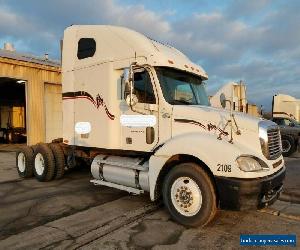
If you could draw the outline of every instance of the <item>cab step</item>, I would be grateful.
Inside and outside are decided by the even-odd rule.
[[[105,181],[100,180],[96,179],[91,180],[89,181],[95,185],[100,185],[115,188],[120,190],[127,191],[128,193],[137,194],[135,195],[143,194],[144,192],[144,190],[142,190],[135,188],[122,185]]]

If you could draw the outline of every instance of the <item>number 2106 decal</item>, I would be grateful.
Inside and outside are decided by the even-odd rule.
[[[218,169],[216,170],[218,171],[227,172],[231,172],[231,165],[227,164],[217,164]]]

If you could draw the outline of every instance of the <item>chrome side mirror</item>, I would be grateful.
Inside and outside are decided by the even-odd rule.
[[[126,101],[127,105],[131,107],[135,106],[138,102],[138,99],[136,95],[134,94],[128,94],[126,97]]]
[[[133,65],[131,64],[129,68],[125,68],[124,70],[123,77],[125,85],[124,94],[125,99],[128,106],[132,107],[136,105],[138,101],[137,95],[133,94],[134,87],[133,74]]]
[[[129,95],[131,91],[131,87],[132,89],[131,85],[129,68],[125,68],[123,74],[123,79],[125,88],[124,89],[124,96],[126,100],[127,95]]]

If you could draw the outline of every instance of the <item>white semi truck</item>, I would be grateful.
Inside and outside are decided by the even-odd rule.
[[[117,188],[135,194],[148,192],[152,201],[162,198],[167,209],[175,220],[185,225],[192,226],[205,225],[214,218],[217,208],[241,210],[260,208],[271,204],[278,198],[285,174],[285,166],[281,151],[280,131],[275,123],[243,114],[210,107],[204,83],[208,76],[200,66],[192,62],[182,53],[173,47],[162,44],[127,28],[97,25],[70,26],[64,31],[62,58],[63,110],[63,139],[51,143],[25,147],[17,153],[17,169],[21,177],[30,177],[34,174],[39,181],[49,181],[63,176],[65,168],[73,168],[78,161],[84,161],[90,165],[93,178],[91,183]],[[222,99],[222,103],[231,101]]]
[[[282,94],[278,94],[273,96],[272,105],[272,114],[273,118],[286,118],[295,120],[300,123],[300,99],[295,99],[297,98],[288,95]]]

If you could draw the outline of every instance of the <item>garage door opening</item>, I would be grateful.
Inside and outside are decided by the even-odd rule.
[[[26,81],[19,79],[8,78],[4,77],[0,77],[0,143],[26,143],[27,139],[26,132]]]

